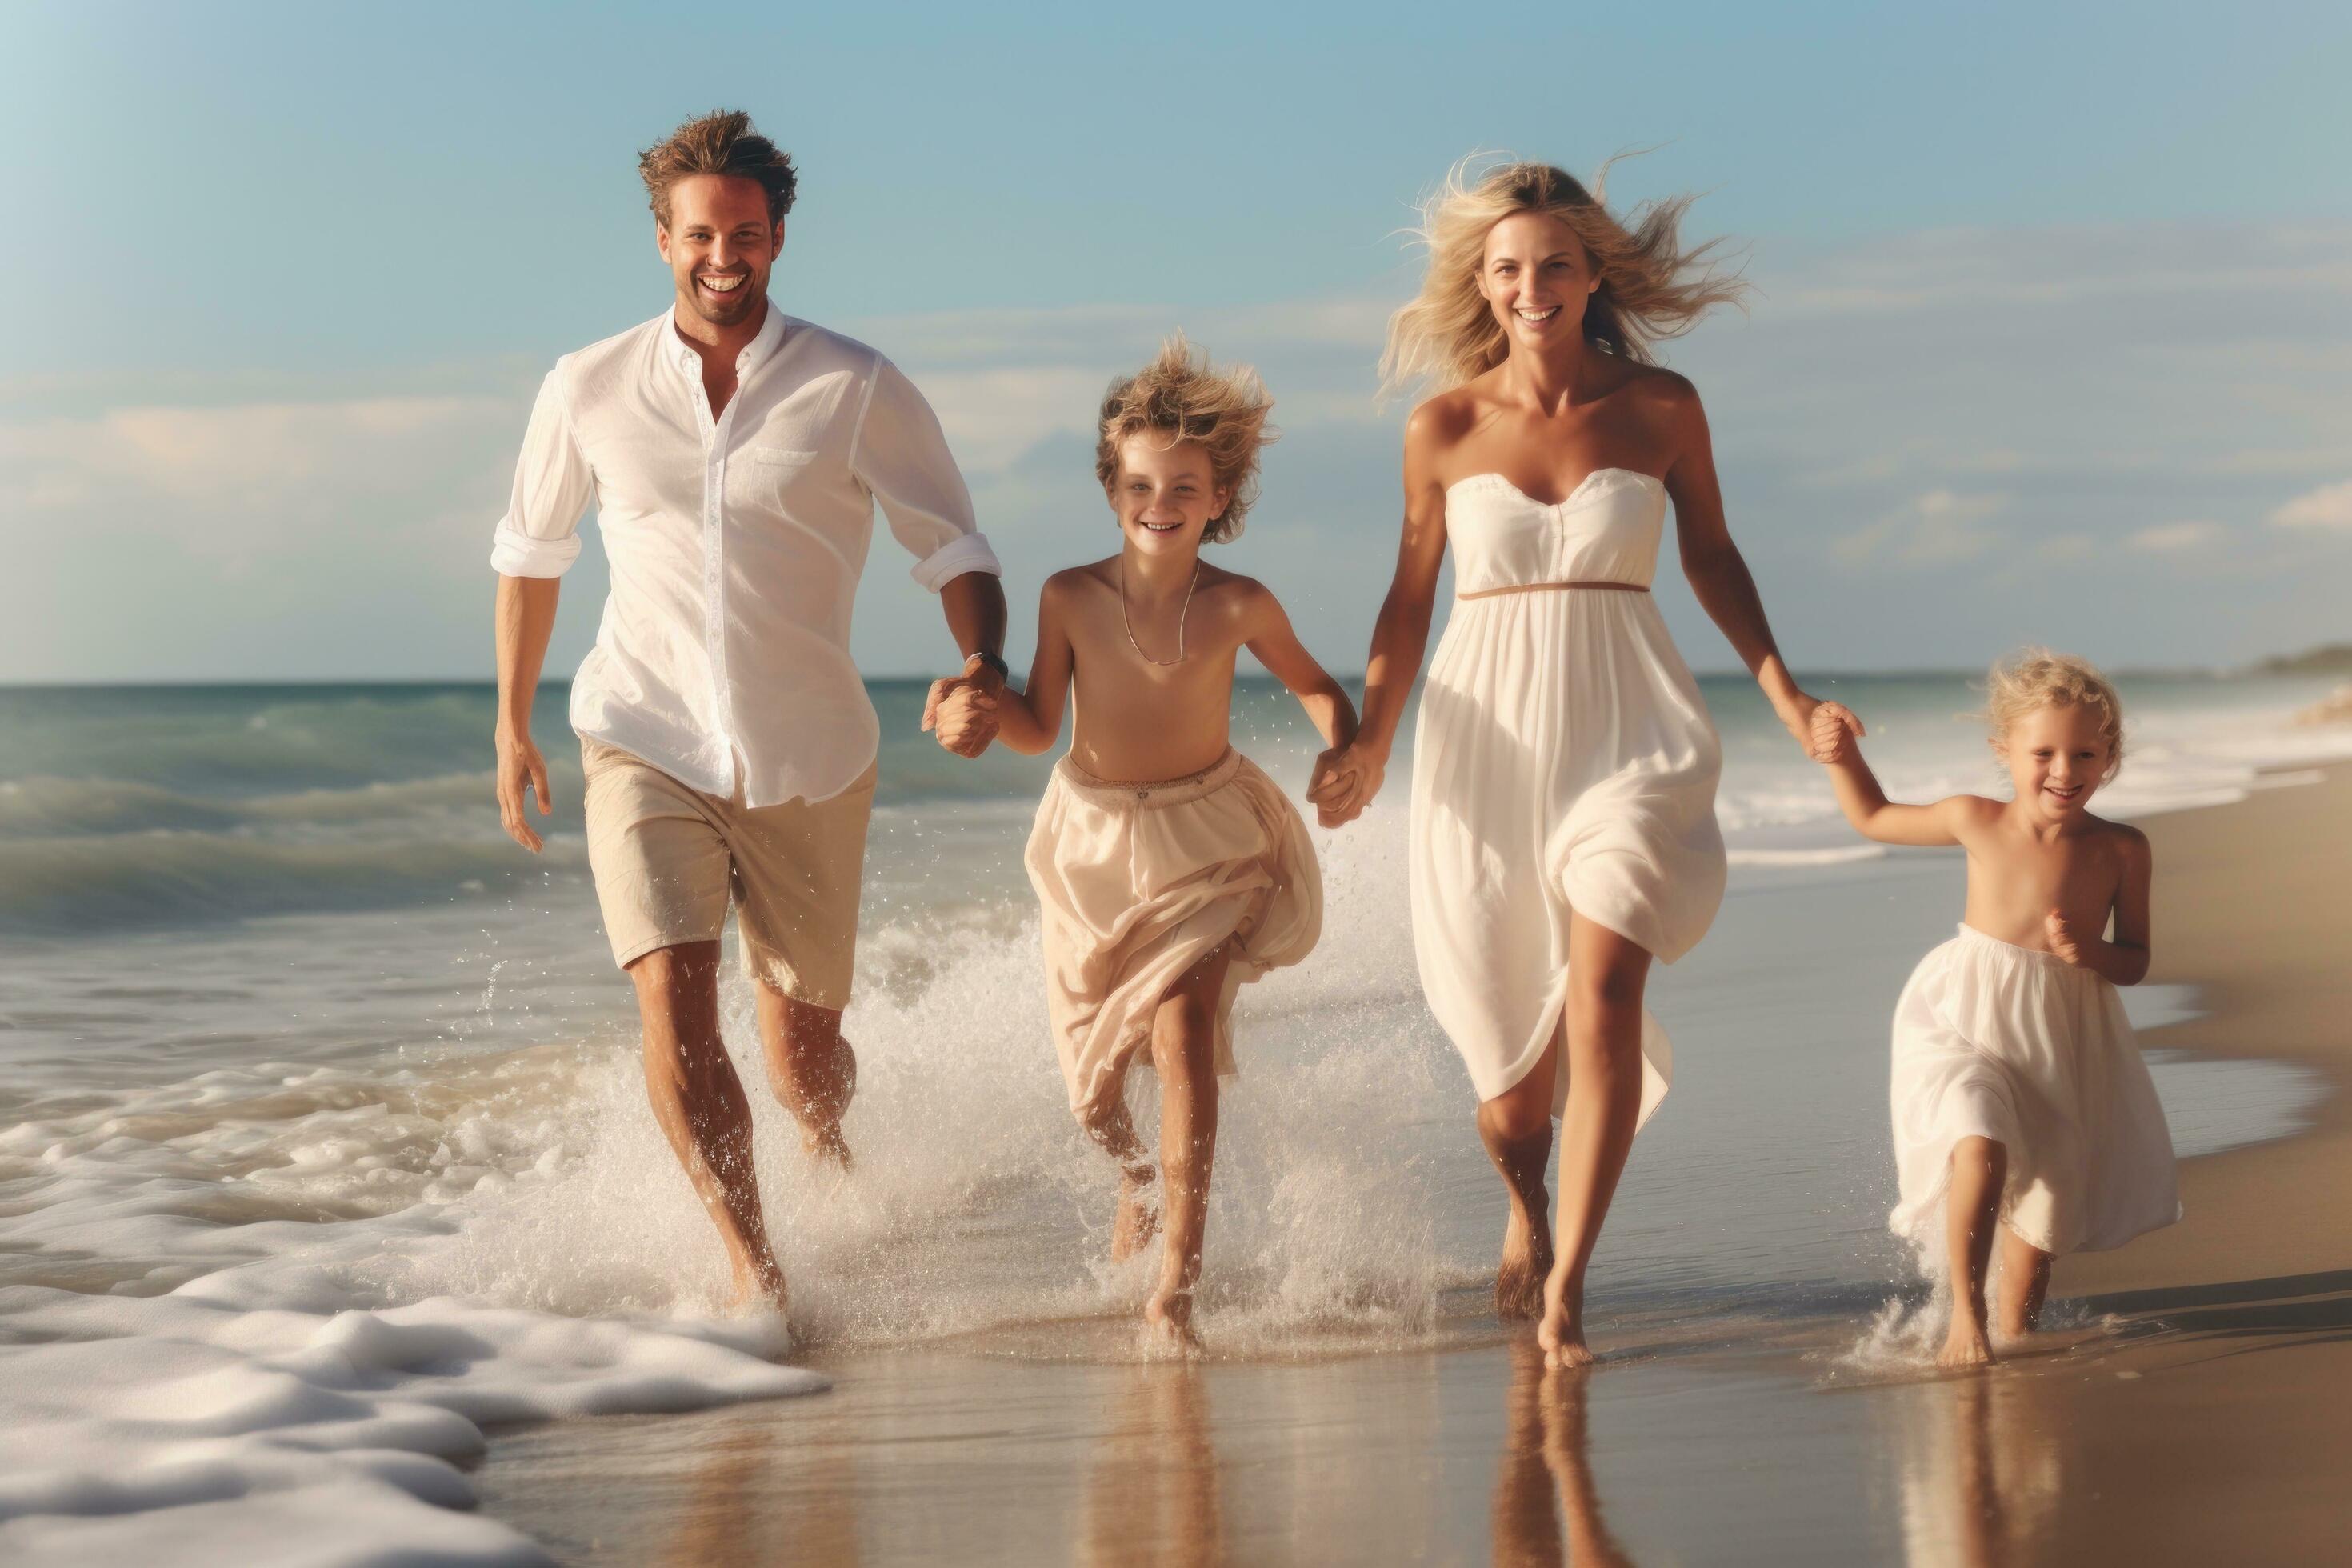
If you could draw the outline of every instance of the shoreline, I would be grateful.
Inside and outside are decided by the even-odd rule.
[[[783,1559],[1081,1560],[1553,1557],[1916,1563],[2168,1560],[2315,1561],[2340,1541],[2339,1479],[2352,1457],[2341,1415],[2352,1385],[2352,1019],[2335,1014],[2332,961],[2352,929],[2352,847],[2335,827],[2352,815],[2352,765],[2307,783],[2149,819],[2158,864],[2153,984],[2191,987],[2199,1013],[2141,1033],[2147,1049],[2294,1063],[2325,1075],[2329,1090],[2289,1135],[2183,1162],[2184,1221],[2112,1253],[2062,1258],[2053,1289],[2060,1328],[1984,1374],[1948,1378],[1911,1363],[1860,1364],[1873,1307],[1775,1321],[1769,1309],[1687,1326],[1646,1311],[1595,1329],[1603,1364],[1589,1378],[1542,1374],[1522,1332],[1469,1333],[1454,1345],[1310,1360],[1160,1364],[987,1354],[945,1343],[817,1354],[836,1386],[818,1399],[668,1417],[560,1423],[497,1436],[477,1479],[485,1512],[532,1533],[570,1562],[723,1562],[753,1549]],[[1879,1321],[1917,1288],[1888,1279]]]

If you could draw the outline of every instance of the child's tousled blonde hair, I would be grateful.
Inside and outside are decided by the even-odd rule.
[[[1463,384],[1502,363],[1509,351],[1506,334],[1478,285],[1488,234],[1498,222],[1519,213],[1543,213],[1570,227],[1590,258],[1600,284],[1584,307],[1582,334],[1595,348],[1637,363],[1654,363],[1653,343],[1685,332],[1714,305],[1740,302],[1748,286],[1716,266],[1717,240],[1685,250],[1679,240],[1679,223],[1694,198],[1685,195],[1643,205],[1621,220],[1605,206],[1606,163],[1589,188],[1557,166],[1507,159],[1480,169],[1492,156],[1474,154],[1456,163],[1423,205],[1423,222],[1414,234],[1427,250],[1428,265],[1418,295],[1391,316],[1379,374],[1384,390],[1395,391],[1419,382],[1438,392]]]
[[[1259,454],[1278,434],[1266,423],[1273,403],[1255,370],[1235,363],[1219,369],[1180,331],[1167,338],[1154,360],[1139,374],[1113,381],[1101,404],[1096,468],[1098,479],[1108,489],[1118,475],[1119,444],[1133,435],[1159,435],[1171,447],[1186,440],[1199,444],[1209,458],[1213,483],[1230,494],[1225,509],[1203,531],[1202,543],[1225,542],[1240,535],[1247,511],[1257,498]]]
[[[1997,746],[2019,720],[2045,707],[2088,707],[2098,710],[2100,737],[2109,749],[2110,760],[2103,779],[2112,779],[2120,769],[2124,759],[2124,731],[2120,698],[2113,685],[2090,661],[2042,647],[2026,647],[1995,663],[1989,671],[1984,715]]]

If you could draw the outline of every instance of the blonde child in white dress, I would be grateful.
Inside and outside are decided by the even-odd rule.
[[[1140,374],[1115,383],[1101,409],[1097,468],[1123,539],[1119,553],[1049,577],[1040,600],[1037,650],[1024,692],[1007,688],[995,705],[1001,739],[1031,754],[1054,746],[1073,687],[1077,709],[1071,747],[1050,780],[1025,853],[1041,906],[1049,1012],[1073,1114],[1126,1171],[1111,1242],[1114,1261],[1139,1250],[1160,1223],[1150,1195],[1154,1173],[1122,1095],[1130,1067],[1145,1064],[1160,1075],[1166,1220],[1160,1277],[1144,1314],[1155,1331],[1188,1342],[1215,1139],[1219,1077],[1235,1071],[1230,1016],[1239,985],[1305,958],[1320,934],[1321,892],[1316,856],[1297,811],[1265,773],[1228,743],[1235,657],[1244,647],[1293,692],[1332,747],[1352,738],[1357,719],[1345,691],[1299,644],[1279,603],[1262,584],[1202,562],[1200,545],[1234,538],[1251,502],[1270,403],[1254,372],[1213,369],[1177,336]],[[935,721],[946,743],[987,700],[969,693],[940,705]]]
[[[2174,1155],[2163,1114],[2115,987],[2141,981],[2150,964],[2150,847],[2139,830],[2090,815],[2087,803],[2122,763],[2121,706],[2114,689],[2086,661],[2032,649],[1991,671],[1991,743],[2012,777],[2011,801],[1961,795],[1922,806],[1889,804],[1850,739],[1861,727],[1835,708],[1820,715],[1815,754],[1832,751],[1831,773],[1847,819],[1865,836],[1888,844],[1964,847],[1969,867],[1965,915],[1957,935],[1924,958],[1898,999],[1893,1030],[1891,1101],[1900,1194],[1890,1226],[1929,1253],[1940,1220],[1955,1307],[1939,1364],[1962,1367],[1990,1362],[1986,1281],[1996,1226],[2002,1234],[2000,1289],[1990,1329],[2002,1340],[2034,1331],[2054,1255],[2115,1247],[2179,1216]]]

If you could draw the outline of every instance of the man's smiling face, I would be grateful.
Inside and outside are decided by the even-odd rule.
[[[656,226],[657,247],[674,274],[679,308],[717,327],[736,326],[754,317],[765,297],[770,272],[783,243],[783,224],[771,222],[765,193],[756,181],[740,176],[698,174],[677,180],[668,190],[669,222]]]

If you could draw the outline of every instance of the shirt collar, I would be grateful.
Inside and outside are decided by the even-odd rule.
[[[758,368],[781,344],[785,332],[785,318],[772,299],[766,302],[763,322],[752,340],[739,354],[736,365],[739,381]],[[693,375],[699,375],[700,358],[678,330],[677,306],[674,302],[665,318],[667,343],[672,360],[680,370]]]

